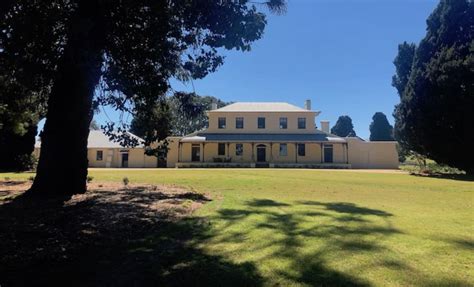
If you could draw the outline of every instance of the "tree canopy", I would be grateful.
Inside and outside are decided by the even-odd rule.
[[[217,98],[210,96],[200,96],[194,93],[177,93],[168,99],[171,112],[171,135],[183,136],[196,131],[202,130],[208,126],[208,118],[206,112],[211,109],[212,103],[216,104],[218,109],[219,108],[229,104]]]
[[[0,74],[13,81],[20,75],[33,75],[30,79],[42,79],[47,83],[38,86],[50,88],[47,94],[47,110],[37,174],[30,193],[54,194],[67,195],[84,192],[86,188],[87,164],[87,140],[94,107],[100,105],[109,105],[118,110],[135,114],[147,114],[160,102],[170,87],[169,81],[172,77],[183,81],[202,78],[215,71],[224,63],[223,49],[250,51],[252,43],[262,37],[267,21],[261,7],[267,7],[271,12],[280,13],[285,9],[285,0],[272,0],[261,2],[238,0],[221,1],[207,0],[172,1],[168,0],[127,0],[123,1],[101,0],[61,0],[41,1],[19,0],[15,1],[2,1],[0,12],[0,60],[2,64]],[[124,131],[127,127],[122,123],[110,123],[105,126],[111,133]],[[65,153],[69,155],[67,168],[63,163]],[[64,138],[68,138],[68,145],[64,145]],[[18,99],[27,95],[21,94]]]
[[[392,141],[394,140],[393,135],[393,128],[388,121],[388,120],[385,114],[381,112],[376,112],[372,118],[373,121],[370,125],[370,140],[373,141]]]
[[[164,101],[156,105],[152,112],[134,115],[130,125],[130,131],[134,134],[144,139],[153,138],[157,138],[164,139],[168,136],[183,136],[196,131],[202,130],[208,126],[208,118],[206,112],[211,109],[212,103],[216,103],[218,108],[228,104],[214,97],[208,96],[199,96],[194,93],[176,92],[173,96],[164,98]],[[165,139],[157,143],[149,142],[145,141],[145,145],[153,145],[153,148],[147,148],[147,154],[155,156],[161,159],[166,158],[168,147],[168,143]]]
[[[10,169],[23,170],[29,168],[37,132],[37,124],[45,115],[47,97],[51,89],[53,73],[57,55],[54,51],[57,47],[54,42],[51,30],[41,28],[54,19],[46,19],[37,14],[34,25],[30,22],[33,20],[28,18],[19,11],[6,13],[8,7],[14,4],[14,1],[1,1],[0,10],[0,147],[0,169]],[[14,14],[18,18],[18,22],[15,26],[18,46],[9,41],[13,36],[11,18]],[[44,42],[48,42],[52,45],[44,46]],[[37,44],[32,45],[28,38]],[[35,53],[39,57],[34,57]]]
[[[416,49],[416,44],[404,42],[398,46],[398,54],[394,60],[394,64],[396,68],[396,74],[392,78],[392,85],[396,88],[399,95],[402,96],[409,79],[412,68],[413,61]]]
[[[405,43],[400,45],[398,55],[395,60],[396,72],[393,83],[400,95],[400,102],[395,109],[395,135],[403,148],[419,153],[432,159],[441,164],[445,164],[463,169],[471,173],[474,172],[474,152],[470,144],[474,139],[472,131],[474,124],[474,117],[471,113],[474,109],[474,41],[473,37],[474,29],[474,5],[472,1],[462,0],[442,0],[427,20],[427,34],[416,47]]]
[[[331,133],[342,137],[355,136],[356,136],[356,133],[353,126],[352,120],[349,116],[345,115],[339,117],[336,123],[331,130]]]
[[[158,138],[164,138],[170,135],[177,136],[183,136],[196,131],[202,130],[208,126],[208,118],[206,112],[211,109],[212,103],[216,103],[218,108],[222,107],[228,104],[217,98],[209,96],[200,96],[194,93],[177,92],[173,96],[165,98],[165,101],[156,105],[152,113],[144,114],[136,114],[131,122],[130,131],[139,137],[146,138],[148,132],[162,133]],[[151,114],[153,118],[148,118]]]

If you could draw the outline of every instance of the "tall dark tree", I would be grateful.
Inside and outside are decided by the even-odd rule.
[[[41,10],[34,11],[29,7],[7,12],[16,1],[1,1],[0,10],[0,147],[0,168],[7,169],[21,169],[28,168],[22,163],[27,163],[31,156],[34,146],[37,127],[38,122],[45,114],[47,96],[50,92],[58,58],[57,50],[60,49],[62,41],[58,36],[58,32],[65,30],[58,25],[54,31],[46,28],[59,21],[64,15],[52,5],[38,4],[42,6]],[[12,16],[17,19],[15,26],[15,34],[13,34],[11,22]],[[43,17],[50,14],[52,17]],[[29,16],[34,15],[33,19]]]
[[[69,195],[86,191],[87,161],[87,141],[93,108],[94,92],[100,83],[101,92],[95,100],[97,104],[110,105],[119,110],[136,113],[148,113],[169,89],[168,80],[173,77],[183,80],[202,78],[214,71],[223,63],[223,57],[219,53],[219,48],[250,51],[251,43],[261,38],[266,24],[265,15],[259,11],[254,1],[238,0],[221,1],[207,0],[172,1],[168,0],[132,0],[118,1],[106,0],[40,1],[21,0],[2,2],[0,14],[0,53],[12,54],[21,47],[32,47],[29,57],[40,60],[42,55],[34,47],[51,47],[58,58],[48,103],[37,175],[29,194]],[[285,6],[284,0],[271,0],[262,3],[272,11],[281,13]],[[21,28],[27,26],[33,30],[39,27],[41,31],[52,31],[53,37],[39,38]],[[18,71],[23,68],[19,62],[13,70]],[[67,153],[69,163],[64,166],[64,157]],[[111,124],[108,128],[119,130]]]
[[[349,116],[345,115],[339,117],[336,123],[331,130],[331,133],[335,135],[342,136],[340,137],[356,136],[356,133],[353,126],[352,120]]]
[[[171,130],[172,120],[171,122],[172,113],[168,104],[165,100],[155,105],[157,106],[148,113],[140,113],[136,114],[131,122],[130,128],[130,132],[144,139],[152,139],[156,138],[163,139],[171,134]],[[150,146],[153,142],[145,142],[145,146]]]
[[[396,88],[400,99],[403,97],[404,91],[407,85],[412,68],[416,49],[416,44],[404,42],[398,46],[398,53],[393,63],[394,63],[396,70],[396,74],[392,78],[392,86]],[[398,144],[397,146],[399,157],[399,162],[404,162],[407,156],[413,152],[406,141],[404,145]],[[397,117],[396,110],[393,115],[396,119]],[[395,131],[394,134],[395,137]]]
[[[450,165],[465,170],[469,173],[474,173],[474,151],[471,147],[471,143],[474,139],[472,128],[474,124],[474,117],[472,113],[474,109],[474,2],[465,0],[442,0],[427,20],[427,33],[425,37],[418,45],[414,54],[411,69],[401,69],[397,66],[397,78],[409,80],[404,87],[402,80],[399,89],[398,82],[394,84],[401,96],[400,104],[396,106],[394,114],[395,118],[395,135],[402,147],[428,157],[439,163]],[[409,65],[410,57],[406,55],[400,50],[397,58],[401,59]]]
[[[218,108],[222,107],[228,104],[214,97],[208,96],[200,96],[193,93],[176,93],[175,95],[169,98],[169,103],[171,110],[171,135],[181,136],[204,129],[208,126],[208,118],[206,112],[211,109],[212,103],[216,103]]]
[[[381,112],[376,112],[372,118],[373,121],[370,125],[370,140],[373,141],[392,141],[394,140],[393,135],[393,126],[391,126],[385,114]]]
[[[208,124],[208,120],[206,112],[211,109],[212,103],[216,103],[218,108],[229,104],[214,97],[208,96],[199,96],[194,93],[176,92],[173,96],[167,97],[165,101],[157,104],[152,113],[146,114],[136,114],[131,122],[130,131],[136,135],[143,138],[151,138],[147,133],[160,133],[159,138],[164,138],[171,135],[176,136],[182,136],[206,128]]]
[[[31,106],[37,104],[37,98],[32,95],[29,98],[24,96],[24,89],[18,89],[20,85],[6,83],[5,78],[0,76],[0,170],[25,170],[30,168],[33,161],[32,152],[33,152],[37,130],[37,123],[39,119],[39,113],[36,112],[37,107]],[[18,97],[11,97],[18,94]]]
[[[395,58],[394,63],[396,70],[396,74],[392,78],[392,85],[396,88],[399,95],[402,96],[409,79],[411,72],[416,48],[416,44],[404,42],[398,46],[398,54]]]

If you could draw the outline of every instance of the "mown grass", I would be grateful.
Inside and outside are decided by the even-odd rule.
[[[413,176],[405,174],[389,174],[339,171],[299,170],[214,169],[198,170],[171,170],[90,170],[95,181],[121,181],[125,176],[133,183],[174,184],[210,194],[213,200],[195,213],[194,217],[203,229],[201,234],[190,239],[190,243],[201,253],[221,258],[227,264],[216,269],[221,271],[236,268],[236,272],[211,272],[205,262],[197,261],[196,271],[202,270],[207,274],[200,274],[202,282],[230,285],[239,285],[235,282],[252,282],[256,285],[277,286],[353,285],[396,286],[465,286],[474,285],[474,181]],[[14,179],[27,179],[31,174],[9,174],[0,175]],[[140,248],[158,248],[145,242]],[[180,264],[176,264],[174,271],[179,273]]]

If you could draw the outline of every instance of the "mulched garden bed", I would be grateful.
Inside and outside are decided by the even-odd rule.
[[[45,285],[65,284],[80,286],[127,286],[152,285],[160,280],[167,286],[166,282],[183,282],[175,279],[172,281],[163,274],[171,274],[170,269],[176,263],[188,262],[188,254],[200,254],[189,242],[193,236],[202,236],[205,232],[201,225],[189,216],[194,211],[209,200],[209,196],[173,186],[139,185],[125,185],[117,183],[91,183],[86,194],[76,195],[66,202],[51,200],[34,200],[22,198],[21,194],[30,187],[31,182],[0,181],[0,286]]]

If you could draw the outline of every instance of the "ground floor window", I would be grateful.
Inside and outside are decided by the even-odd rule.
[[[280,144],[279,153],[280,156],[287,156],[288,152],[287,149],[287,144]]]
[[[121,163],[123,168],[128,168],[129,158],[129,156],[128,152],[126,153],[121,153]]]
[[[96,160],[98,161],[102,161],[103,159],[103,152],[104,151],[100,150],[96,152]]]
[[[225,143],[219,143],[218,146],[218,155],[221,156],[225,155]]]
[[[192,144],[192,148],[191,159],[193,162],[196,162],[200,161],[201,157],[200,156],[200,145],[198,144]]]
[[[235,151],[236,156],[242,156],[243,154],[243,144],[236,144],[236,153]]]
[[[305,144],[299,144],[297,145],[298,147],[298,156],[305,156]]]
[[[324,147],[324,162],[328,163],[332,163],[333,161],[333,145],[329,144],[325,144]]]

